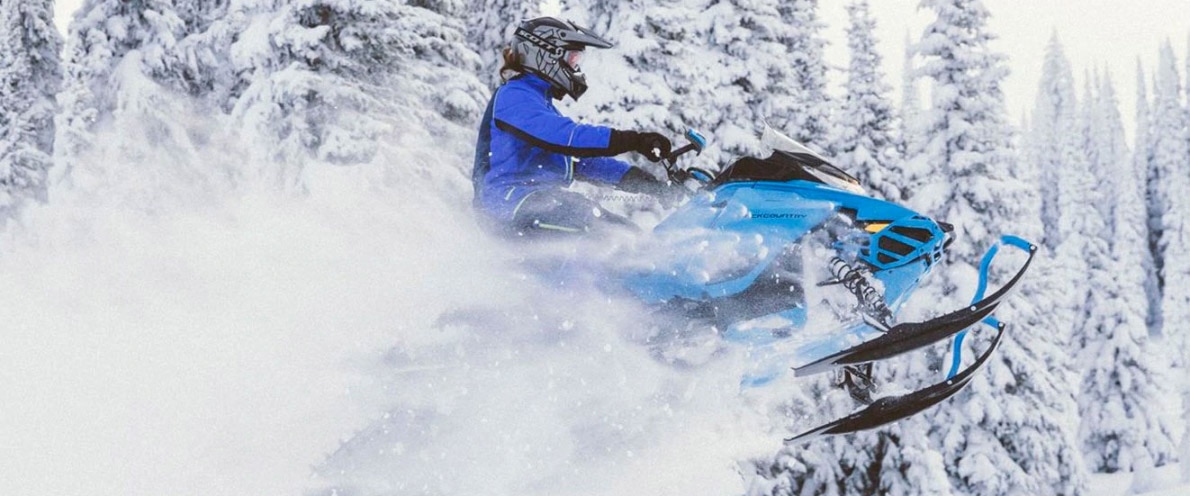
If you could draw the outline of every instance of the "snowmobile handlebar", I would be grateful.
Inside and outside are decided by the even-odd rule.
[[[678,157],[690,151],[695,151],[696,155],[700,155],[707,143],[706,138],[696,131],[692,129],[687,129],[685,136],[689,143],[671,152],[668,157],[665,157],[668,162],[670,167],[674,166]]]
[[[687,180],[692,179],[704,185],[714,179],[714,175],[704,169],[692,168],[683,169],[676,167],[676,162],[679,157],[693,150],[698,156],[706,148],[707,140],[703,135],[693,129],[688,129],[684,136],[688,140],[687,144],[671,152],[664,160],[666,171],[671,181],[676,184],[684,184]]]

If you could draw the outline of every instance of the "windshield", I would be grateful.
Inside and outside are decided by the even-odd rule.
[[[770,127],[766,124],[761,137],[761,143],[765,147],[775,151],[781,151],[792,154],[807,154],[823,162],[828,162],[824,157],[793,139],[778,131]]]
[[[803,166],[805,171],[823,183],[844,190],[860,194],[867,194],[855,178],[833,165],[826,158],[802,144],[765,124],[765,126],[761,139],[762,146],[777,152],[782,152],[796,159]]]

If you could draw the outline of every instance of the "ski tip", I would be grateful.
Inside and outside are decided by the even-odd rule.
[[[1038,246],[1027,240],[1018,236],[1012,235],[1003,235],[1001,238],[1001,243],[1009,245],[1031,252],[1035,252],[1038,248]]]
[[[789,438],[785,438],[782,442],[786,445],[796,445],[810,442],[818,438],[823,437],[822,431],[831,426],[831,424],[829,424],[797,435]]]

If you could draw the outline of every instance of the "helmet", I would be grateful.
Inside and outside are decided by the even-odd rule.
[[[586,79],[579,66],[583,50],[588,46],[599,48],[611,48],[612,44],[589,30],[570,22],[551,17],[542,17],[523,22],[516,30],[511,48],[516,58],[524,69],[541,77],[562,93],[567,94],[577,100],[587,89]]]

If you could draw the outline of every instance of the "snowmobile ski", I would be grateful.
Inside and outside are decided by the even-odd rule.
[[[861,364],[890,358],[908,352],[916,350],[951,337],[987,318],[1015,288],[1026,272],[1036,252],[1037,247],[1017,237],[1005,236],[1003,242],[1022,249],[1028,253],[1028,258],[1009,282],[993,294],[977,301],[965,308],[924,322],[910,322],[897,324],[878,337],[793,369],[796,376],[804,376],[827,371],[843,366]],[[986,281],[989,263],[984,263],[981,269],[981,281]],[[997,253],[993,250],[986,255],[988,260]]]
[[[884,397],[877,399],[864,409],[848,416],[823,425],[790,438],[784,439],[786,444],[806,442],[820,436],[850,433],[874,428],[901,420],[921,412],[955,395],[965,387],[998,347],[1007,327],[1002,323],[997,326],[997,333],[988,349],[970,366],[952,377],[923,389],[902,395]]]

